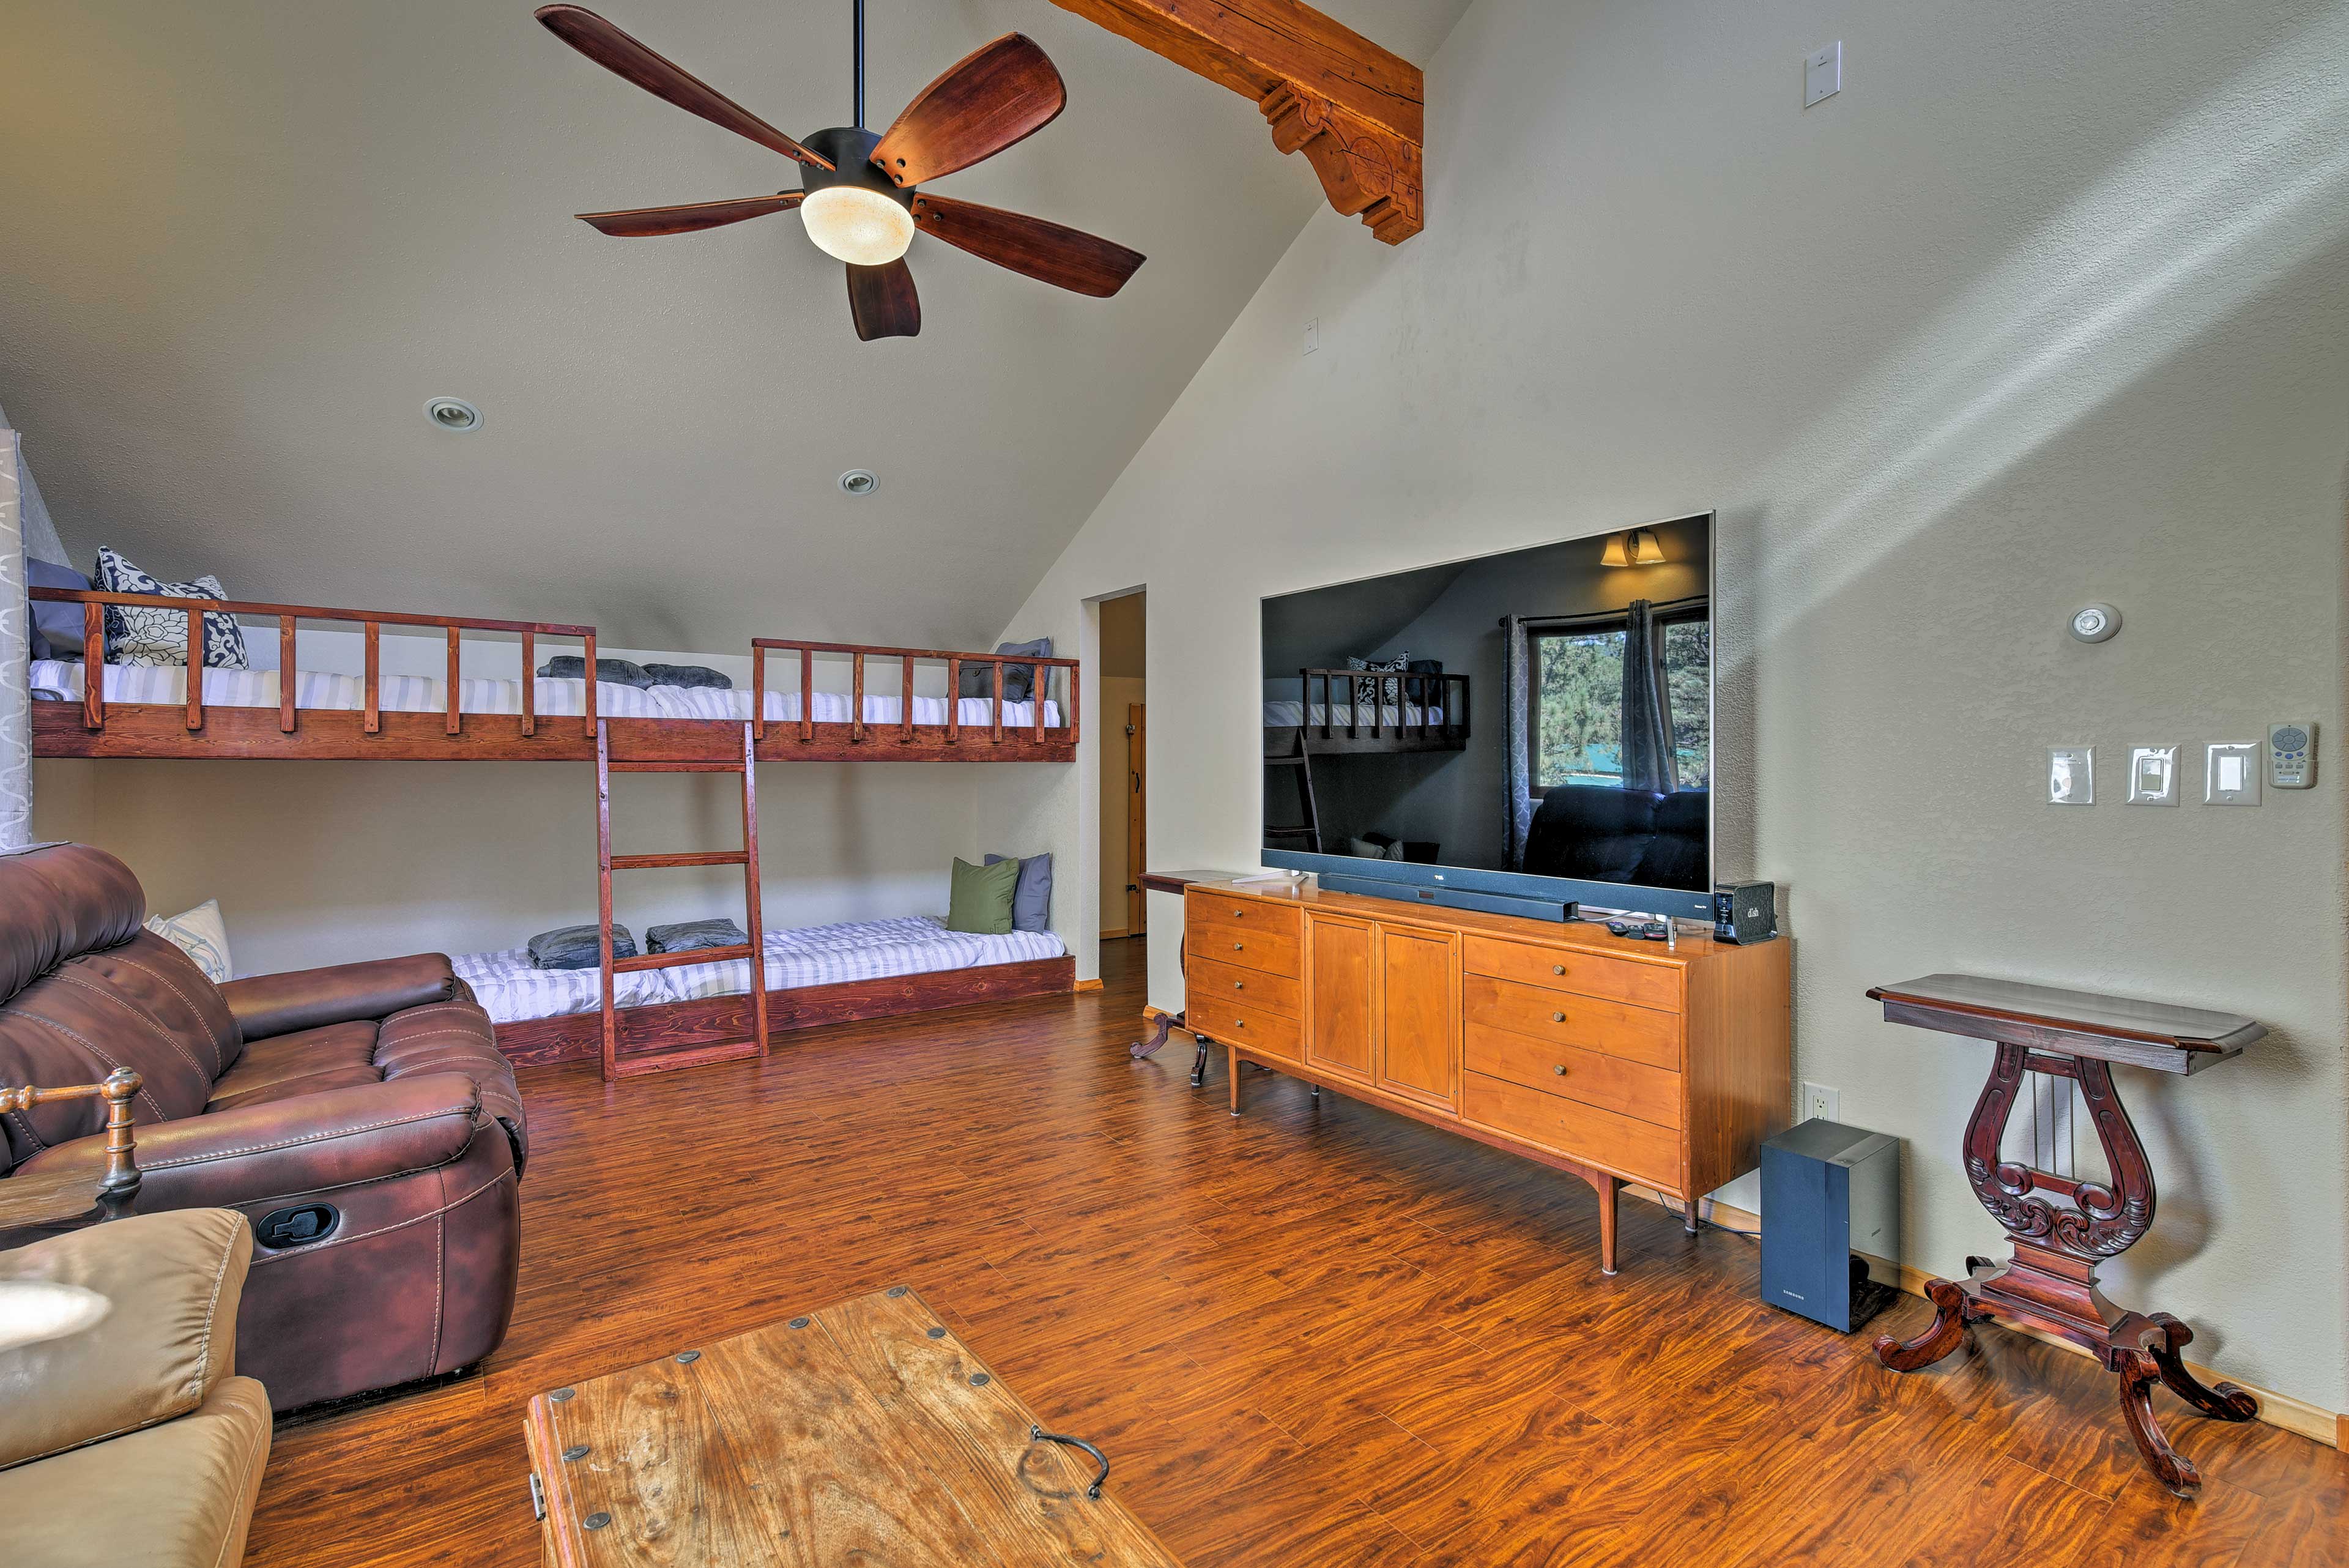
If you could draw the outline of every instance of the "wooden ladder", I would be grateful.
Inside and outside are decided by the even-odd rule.
[[[596,763],[601,980],[602,1075],[606,1080],[766,1054],[769,1014],[765,984],[756,794],[756,753],[751,724],[742,725],[742,753],[740,761],[663,763],[611,760],[607,722],[596,722]],[[748,944],[657,954],[644,950],[632,958],[615,959],[613,875],[616,871],[739,864],[744,868]],[[748,960],[750,977],[749,1007],[752,1033],[746,1039],[701,1043],[623,1056],[616,997],[616,976],[624,973],[739,960]],[[740,775],[743,848],[732,851],[614,856],[610,819],[610,776],[626,773],[667,774],[729,773]]]
[[[1322,853],[1316,797],[1312,780],[1310,754],[1306,736],[1307,726],[1301,722],[1296,732],[1294,752],[1287,755],[1265,757],[1266,767],[1297,768],[1303,825],[1293,826],[1266,826],[1263,833],[1266,839],[1303,837],[1308,853]],[[1300,712],[1300,720],[1310,716],[1309,710]]]

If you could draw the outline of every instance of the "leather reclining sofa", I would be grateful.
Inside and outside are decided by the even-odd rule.
[[[264,1386],[277,1411],[459,1370],[499,1345],[512,1315],[520,1243],[518,1184],[527,1151],[523,1101],[487,1016],[440,953],[243,979],[215,986],[173,943],[143,929],[144,892],[120,860],[84,845],[55,845],[0,857],[0,1085],[91,1084],[127,1065],[144,1080],[135,1102],[139,1212],[215,1207],[243,1213],[256,1239],[235,1331],[237,1368]],[[9,1178],[103,1173],[101,1101],[53,1101],[0,1118],[0,1171]]]

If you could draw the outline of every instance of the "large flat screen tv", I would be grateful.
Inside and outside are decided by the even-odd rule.
[[[1265,864],[1319,874],[1323,885],[1407,899],[1564,919],[1574,906],[1711,919],[1713,883],[1713,518],[1709,514],[1268,597],[1262,601]]]

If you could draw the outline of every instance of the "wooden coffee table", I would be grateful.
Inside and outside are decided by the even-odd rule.
[[[1074,1438],[1056,1438],[908,1287],[897,1286],[630,1369],[533,1397],[525,1417],[534,1493],[543,1506],[543,1562],[564,1568],[626,1564],[775,1564],[796,1568],[1014,1568],[1077,1563],[1112,1568],[1181,1568],[1177,1559],[1099,1484],[1109,1466]]]

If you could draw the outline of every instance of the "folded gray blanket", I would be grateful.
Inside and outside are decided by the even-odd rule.
[[[749,940],[742,927],[729,918],[657,925],[647,929],[647,937],[648,950],[655,953],[676,953],[709,948],[748,945]]]
[[[679,687],[732,690],[730,677],[708,667],[651,663],[642,667],[653,684]]]
[[[599,682],[623,684],[641,689],[657,685],[731,690],[730,677],[707,667],[655,663],[641,666],[628,660],[598,657],[597,674]],[[585,656],[564,655],[551,657],[536,672],[540,678],[574,680],[584,679]]]
[[[533,967],[543,970],[575,970],[601,967],[600,928],[595,924],[581,924],[550,930],[529,939],[527,947]],[[634,958],[638,951],[633,936],[624,926],[614,925],[614,958]]]

